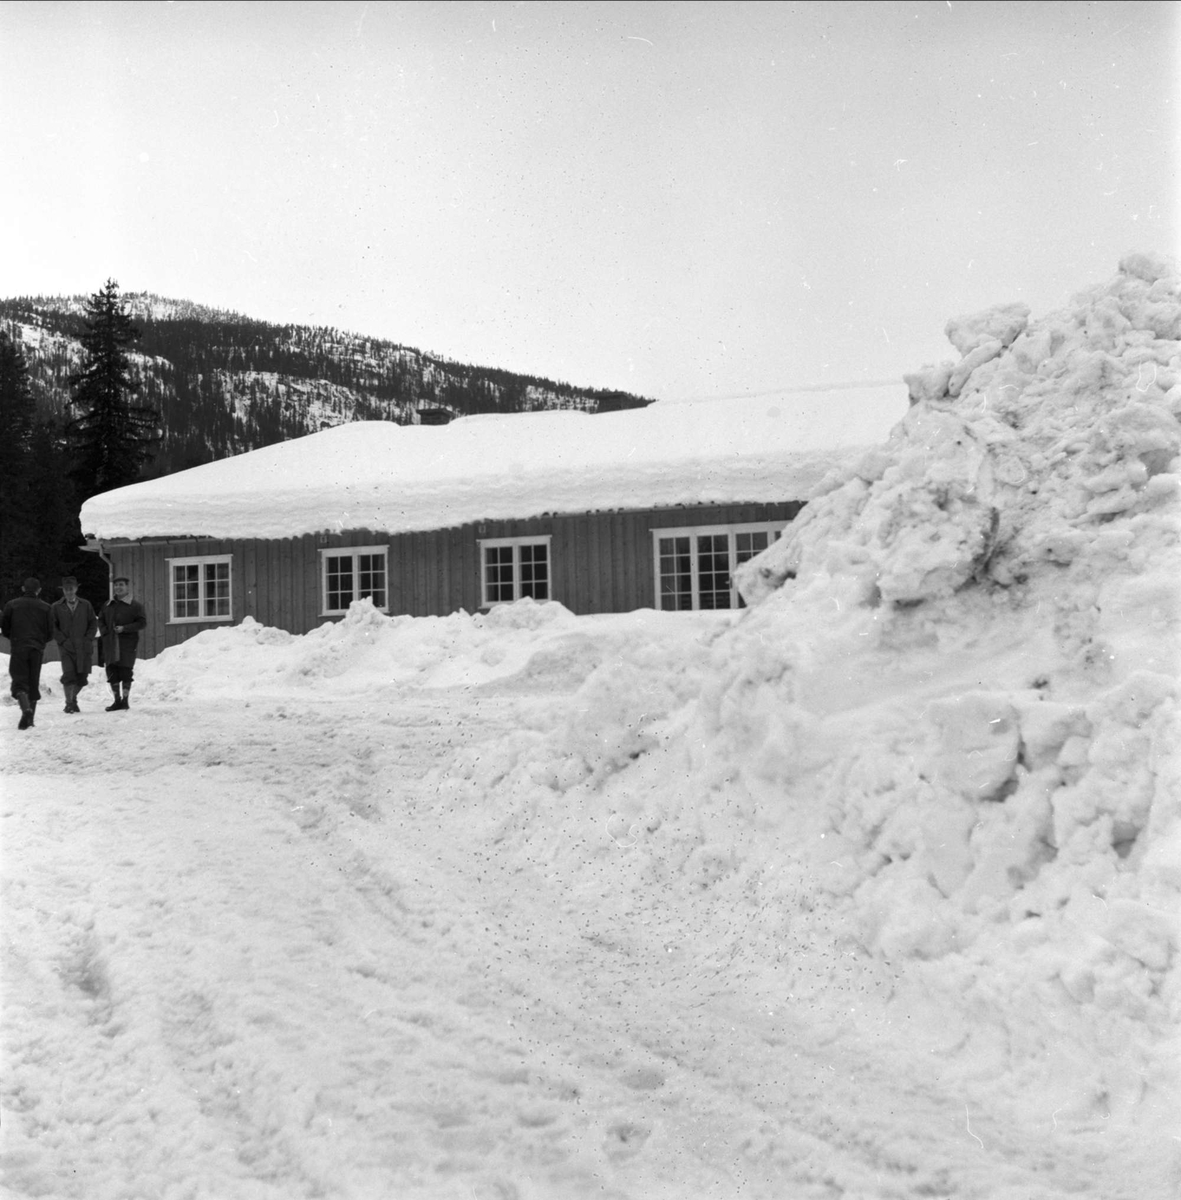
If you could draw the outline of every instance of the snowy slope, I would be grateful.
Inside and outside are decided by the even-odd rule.
[[[159,476],[358,420],[415,423],[424,407],[440,407],[453,413],[574,409],[594,411],[606,404],[646,404],[643,398],[456,362],[389,341],[333,328],[274,324],[188,302],[135,292],[121,297],[141,334],[130,359],[139,398],[160,412],[164,436],[150,474]],[[38,409],[44,417],[70,415],[70,379],[82,361],[78,316],[85,314],[85,297],[30,297],[0,301],[0,322],[23,348]]]

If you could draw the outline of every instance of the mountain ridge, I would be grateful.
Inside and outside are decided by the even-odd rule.
[[[121,300],[142,335],[129,353],[139,397],[162,413],[163,438],[159,454],[145,478],[167,474],[356,420],[383,420],[403,424],[419,423],[426,408],[452,416],[562,409],[594,412],[647,405],[651,399],[610,389],[588,388],[508,370],[466,364],[385,339],[323,326],[273,323],[190,301],[141,292],[123,293]],[[0,300],[0,323],[24,353],[39,415],[61,422],[70,414],[69,376],[80,368],[88,296],[23,296]]]

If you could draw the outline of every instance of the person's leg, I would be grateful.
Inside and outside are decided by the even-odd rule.
[[[11,682],[11,693],[18,703],[21,713],[18,729],[27,729],[32,723],[32,704],[29,693],[29,670],[28,649],[21,647],[14,647],[11,651],[9,661],[9,670]]]
[[[28,651],[27,669],[29,686],[28,690],[30,699],[34,704],[41,699],[39,683],[43,660],[43,650],[32,649]]]
[[[69,646],[61,646],[61,680],[66,701],[64,711],[68,713],[73,713],[78,711],[76,700],[78,689],[77,681],[78,677],[76,658],[75,652]]]
[[[29,700],[30,704],[29,711],[29,727],[34,724],[36,706],[41,697],[39,682],[43,659],[43,650],[30,650],[28,656]]]
[[[13,647],[10,652],[9,663],[9,671],[11,683],[11,694],[18,699],[21,694],[27,694],[29,689],[27,650],[22,647]]]
[[[119,678],[121,669],[116,665],[108,665],[105,670],[108,683],[114,698],[114,702],[105,708],[107,712],[122,710]]]

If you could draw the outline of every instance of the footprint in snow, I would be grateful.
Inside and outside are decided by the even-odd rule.
[[[635,1090],[655,1090],[663,1086],[665,1082],[665,1074],[655,1067],[638,1067],[623,1074],[622,1079],[627,1086]]]
[[[604,1151],[610,1159],[617,1161],[632,1157],[642,1150],[652,1131],[650,1126],[635,1122],[619,1122],[609,1127],[604,1143]]]

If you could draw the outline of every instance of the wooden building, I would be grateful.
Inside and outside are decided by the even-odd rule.
[[[767,547],[802,506],[798,503],[717,505],[556,515],[517,520],[492,520],[432,531],[397,533],[360,529],[287,538],[214,539],[210,538],[111,540],[100,545],[115,574],[129,576],[150,620],[140,645],[146,658],[207,628],[252,617],[261,623],[299,634],[344,615],[353,600],[368,597],[382,612],[426,616],[478,610],[524,597],[558,601],[575,613],[621,612],[646,607],[681,610],[731,608],[742,603],[731,583],[732,568]]]
[[[140,651],[147,658],[210,627],[252,619],[298,634],[343,616],[354,601],[367,597],[383,612],[424,616],[479,610],[525,597],[557,601],[580,615],[650,607],[674,610],[732,608],[742,603],[731,583],[733,569],[777,538],[824,475],[851,456],[849,445],[809,445],[800,428],[809,415],[760,401],[758,405],[653,405],[648,408],[594,416],[571,412],[471,418],[436,427],[357,423],[94,497],[82,509],[89,547],[109,561],[113,576],[128,575],[149,616]],[[875,432],[887,429],[893,418],[877,414]]]

